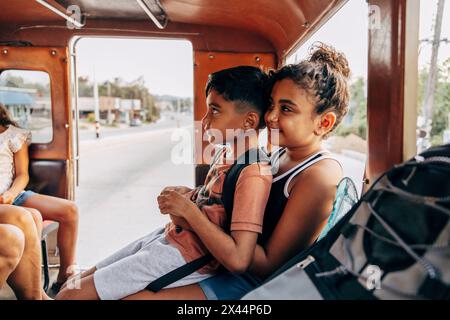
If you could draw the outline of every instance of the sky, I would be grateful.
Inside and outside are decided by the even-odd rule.
[[[300,48],[288,59],[288,63],[293,63],[296,59],[301,59],[307,56],[308,48],[316,41],[320,41],[332,45],[347,56],[352,72],[354,78],[361,76],[366,77],[367,73],[368,37],[368,8],[365,0],[350,0],[338,13],[319,30]],[[420,24],[419,39],[431,39],[434,33],[434,25],[433,23],[437,8],[437,0],[421,0],[420,11]],[[446,38],[450,39],[450,0],[446,0],[443,19],[441,39]],[[431,44],[424,43],[420,44],[419,65],[420,68],[430,64],[431,54]],[[438,60],[441,63],[450,57],[450,44],[441,43]]]
[[[101,38],[86,38],[79,41],[77,47],[77,68],[79,76],[87,76],[92,80],[95,71],[96,79],[100,82],[118,77],[122,78],[126,81],[132,81],[143,75],[151,93],[160,95],[165,94],[187,97],[191,97],[193,92],[193,63],[192,46],[188,41],[176,40],[164,40]],[[349,2],[289,59],[290,63],[296,58],[301,59],[307,56],[307,48],[314,42],[319,40],[334,46],[339,50],[345,53],[350,63],[353,77],[366,77],[367,69],[367,46],[368,12],[366,0],[349,0]],[[433,34],[433,22],[437,7],[437,0],[421,0],[420,39],[431,38]],[[441,37],[450,39],[450,0],[446,0]],[[431,44],[422,43],[419,58],[419,66],[423,67],[429,64],[431,53]],[[441,63],[450,56],[450,44],[441,43],[439,61]]]
[[[183,40],[160,40],[138,39],[98,38],[84,38],[77,43],[77,71],[79,76],[88,76],[91,80],[95,77],[99,83],[119,77],[127,81],[132,81],[143,75],[145,82],[151,93],[160,95],[165,94],[186,97],[191,97],[193,93],[193,56],[191,42]]]

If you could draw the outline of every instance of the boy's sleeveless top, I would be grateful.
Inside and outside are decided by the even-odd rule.
[[[293,178],[312,165],[324,159],[332,159],[338,162],[341,167],[342,167],[338,160],[332,157],[330,152],[323,150],[314,154],[284,173],[278,176],[273,178],[270,195],[267,204],[265,211],[263,225],[263,230],[258,239],[258,244],[263,245],[269,240],[283,212],[289,197],[288,187]],[[284,154],[286,150],[284,147],[273,152],[270,160],[273,170],[278,167],[279,158]]]

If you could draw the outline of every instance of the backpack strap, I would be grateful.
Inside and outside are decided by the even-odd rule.
[[[226,173],[226,175],[222,191],[222,200],[226,213],[226,217],[225,230],[229,230],[231,222],[231,216],[233,211],[234,203],[234,197],[237,183],[240,175],[243,169],[252,164],[258,162],[269,162],[270,160],[267,155],[264,151],[258,148],[259,149],[251,149],[247,150],[244,154],[239,157]]]
[[[145,289],[153,292],[157,292],[163,288],[191,274],[211,262],[215,258],[210,254],[206,254],[208,255],[203,256],[183,265],[160,277],[151,282]]]
[[[227,172],[226,175],[222,191],[222,201],[224,205],[226,216],[225,230],[229,232],[232,211],[233,209],[234,194],[239,176],[242,170],[249,165],[256,162],[270,162],[265,152],[260,149],[251,149],[237,159]],[[168,273],[152,281],[145,289],[153,292],[157,292],[163,288],[191,274],[210,263],[214,258],[211,254],[207,254],[171,271]],[[219,157],[223,152],[218,152],[214,158],[212,163],[215,163]]]
[[[436,300],[446,300],[450,299],[450,286],[438,279],[433,279],[428,276],[424,281],[419,289],[419,295],[427,299]]]

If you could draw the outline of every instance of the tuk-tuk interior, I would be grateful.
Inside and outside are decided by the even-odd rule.
[[[247,1],[231,0],[208,1],[204,0],[123,0],[110,2],[95,0],[17,0],[0,2],[0,71],[13,69],[43,71],[50,77],[53,137],[48,143],[33,143],[30,148],[31,172],[30,187],[43,193],[69,199],[75,199],[76,168],[78,160],[76,122],[76,95],[74,79],[74,42],[81,37],[103,37],[160,39],[185,39],[192,43],[194,66],[193,70],[194,86],[194,121],[200,120],[206,110],[204,88],[208,75],[215,71],[236,65],[254,65],[266,70],[282,66],[290,55],[306,41],[346,4],[346,0]],[[406,0],[369,0],[367,5],[379,8],[377,19],[382,22],[381,28],[369,28],[367,103],[368,150],[365,176],[367,186],[385,170],[415,154],[416,107],[413,98],[416,82],[412,80],[417,73],[417,56],[406,48],[413,48],[419,43],[416,37],[418,5]],[[194,151],[196,167],[195,180],[197,185],[202,183],[208,166],[201,158],[204,145]],[[148,17],[148,9],[156,14],[153,18]]]

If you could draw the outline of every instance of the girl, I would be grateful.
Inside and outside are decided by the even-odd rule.
[[[271,106],[265,117],[269,132],[269,137],[275,133],[279,135],[279,148],[271,157],[272,166],[280,168],[274,175],[268,204],[265,211],[262,235],[259,239],[249,271],[240,275],[225,272],[205,280],[196,285],[162,290],[157,293],[142,291],[127,298],[135,299],[239,299],[251,290],[260,285],[262,280],[266,278],[296,254],[314,243],[324,227],[331,212],[337,185],[342,176],[341,165],[322,148],[322,142],[340,123],[348,110],[349,94],[347,82],[350,72],[346,57],[329,46],[320,43],[311,49],[310,57],[296,65],[288,65],[270,74],[272,80],[271,91]],[[205,230],[209,222],[205,221]]]
[[[75,250],[77,237],[78,221],[78,211],[76,205],[72,201],[44,195],[37,194],[31,191],[25,189],[29,181],[28,166],[29,162],[28,151],[28,146],[31,141],[31,134],[29,131],[19,128],[16,122],[11,119],[6,108],[0,104],[0,203],[13,205],[36,209],[41,212],[43,220],[52,220],[59,223],[57,241],[60,254],[60,267],[57,281],[52,288],[57,292],[61,284],[65,282],[73,269],[75,261]],[[37,211],[33,211],[35,216]]]

